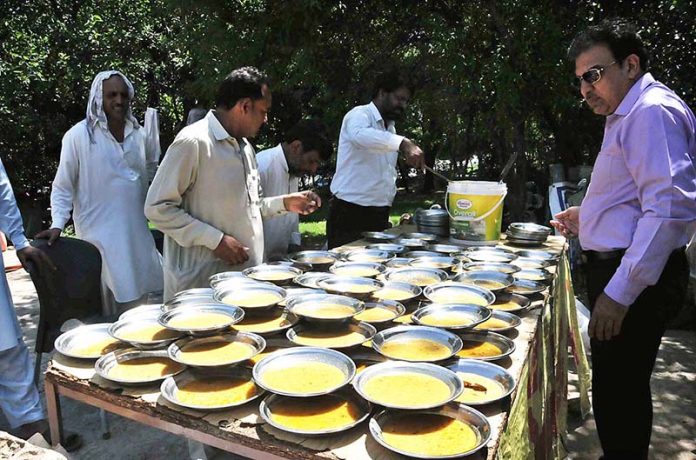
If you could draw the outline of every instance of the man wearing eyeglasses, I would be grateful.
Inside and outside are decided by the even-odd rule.
[[[601,22],[579,34],[570,47],[568,55],[575,63],[575,72],[583,99],[595,113],[606,117],[604,137],[594,168],[590,185],[582,205],[557,214],[552,224],[567,237],[579,236],[584,255],[592,314],[589,329],[592,350],[594,415],[605,459],[645,459],[648,455],[652,423],[650,377],[666,324],[683,304],[688,278],[688,266],[684,249],[696,227],[696,119],[690,109],[677,95],[647,72],[648,54],[634,27],[619,20]]]

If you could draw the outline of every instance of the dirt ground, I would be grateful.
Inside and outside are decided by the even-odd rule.
[[[696,333],[689,331],[669,330],[663,340],[652,380],[654,407],[654,422],[651,459],[677,460],[696,459]],[[187,447],[185,439],[150,427],[144,426],[112,414],[107,414],[110,426],[111,437],[103,440],[100,428],[99,411],[95,408],[63,398],[62,403],[64,426],[66,430],[80,433],[85,441],[83,447],[71,455],[75,459],[95,459],[106,458],[131,460],[182,459],[187,458]],[[39,311],[36,293],[27,273],[21,269],[7,274],[15,305],[28,347],[33,350]],[[569,417],[568,450],[571,459],[597,459],[601,453],[592,416],[583,421],[571,409]],[[3,254],[6,266],[16,263],[15,253],[11,250]],[[7,422],[0,413],[0,430],[8,431]],[[45,355],[42,360],[44,369],[50,357]]]

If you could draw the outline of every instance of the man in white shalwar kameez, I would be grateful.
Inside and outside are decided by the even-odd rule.
[[[146,215],[155,226],[165,234],[164,249],[164,301],[168,300],[179,291],[192,288],[208,287],[208,279],[211,275],[225,271],[237,271],[262,263],[264,254],[263,217],[281,216],[289,211],[304,214],[312,213],[321,204],[319,196],[312,192],[301,192],[266,198],[262,196],[254,149],[246,138],[255,136],[267,119],[266,115],[271,105],[271,93],[264,75],[255,68],[245,67],[231,72],[220,86],[216,100],[216,109],[209,112],[204,119],[182,129],[168,149],[148,193],[145,209]]]
[[[0,256],[0,341],[0,408],[16,434],[25,439],[46,427],[38,391],[33,380],[33,363],[26,345],[22,337],[22,332],[15,311],[5,272],[3,260]],[[25,268],[27,261],[31,261],[41,270],[55,269],[54,265],[43,252],[30,246],[25,236],[21,218],[10,183],[3,165],[0,160],[0,230],[9,236],[15,246],[19,260]]]
[[[143,209],[149,183],[157,170],[158,152],[147,152],[143,130],[131,113],[130,102],[134,96],[133,86],[125,76],[117,71],[110,70],[98,74],[93,81],[86,113],[86,118],[71,128],[64,136],[59,166],[53,184],[51,197],[52,227],[36,236],[49,238],[49,244],[56,239],[70,218],[71,210],[77,236],[95,245],[102,255],[102,290],[105,315],[114,315],[145,301],[148,293],[161,291],[163,286],[162,263],[146,220]]]
[[[282,195],[297,192],[299,187],[299,177],[305,174],[314,176],[321,163],[330,159],[332,148],[325,126],[318,120],[307,119],[300,121],[287,131],[281,143],[276,146],[258,153],[256,157],[260,176],[261,187],[266,197]],[[279,260],[287,256],[289,252],[295,252],[301,249],[301,235],[299,231],[299,214],[289,213],[281,216],[263,220],[265,260]]]
[[[169,148],[148,193],[144,212],[154,225],[165,234],[164,249],[164,301],[168,300],[179,291],[191,288],[207,287],[209,276],[223,271],[238,270],[261,263],[264,255],[263,217],[280,216],[289,211],[308,215],[321,205],[320,197],[312,192],[302,192],[267,198],[262,197],[254,149],[246,138],[255,136],[266,121],[272,101],[267,76],[254,67],[243,67],[230,73],[219,86],[216,101],[216,109],[211,111],[201,120],[181,130]],[[217,459],[231,457],[195,441],[189,441],[190,459],[205,460],[213,456]]]

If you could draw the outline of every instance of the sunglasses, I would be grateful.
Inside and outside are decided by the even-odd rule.
[[[596,66],[590,69],[577,78],[580,85],[584,81],[592,85],[596,83],[601,80],[603,72],[609,67],[617,63],[617,61],[613,61],[605,66]]]

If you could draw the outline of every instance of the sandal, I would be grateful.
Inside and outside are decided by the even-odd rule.
[[[17,433],[17,437],[27,440],[37,433],[40,433],[47,442],[50,438],[50,429],[48,423],[45,419],[42,419],[37,421],[28,423],[18,428]],[[83,439],[79,434],[70,432],[64,432],[63,437],[63,441],[59,444],[68,452],[72,452],[83,446]]]

